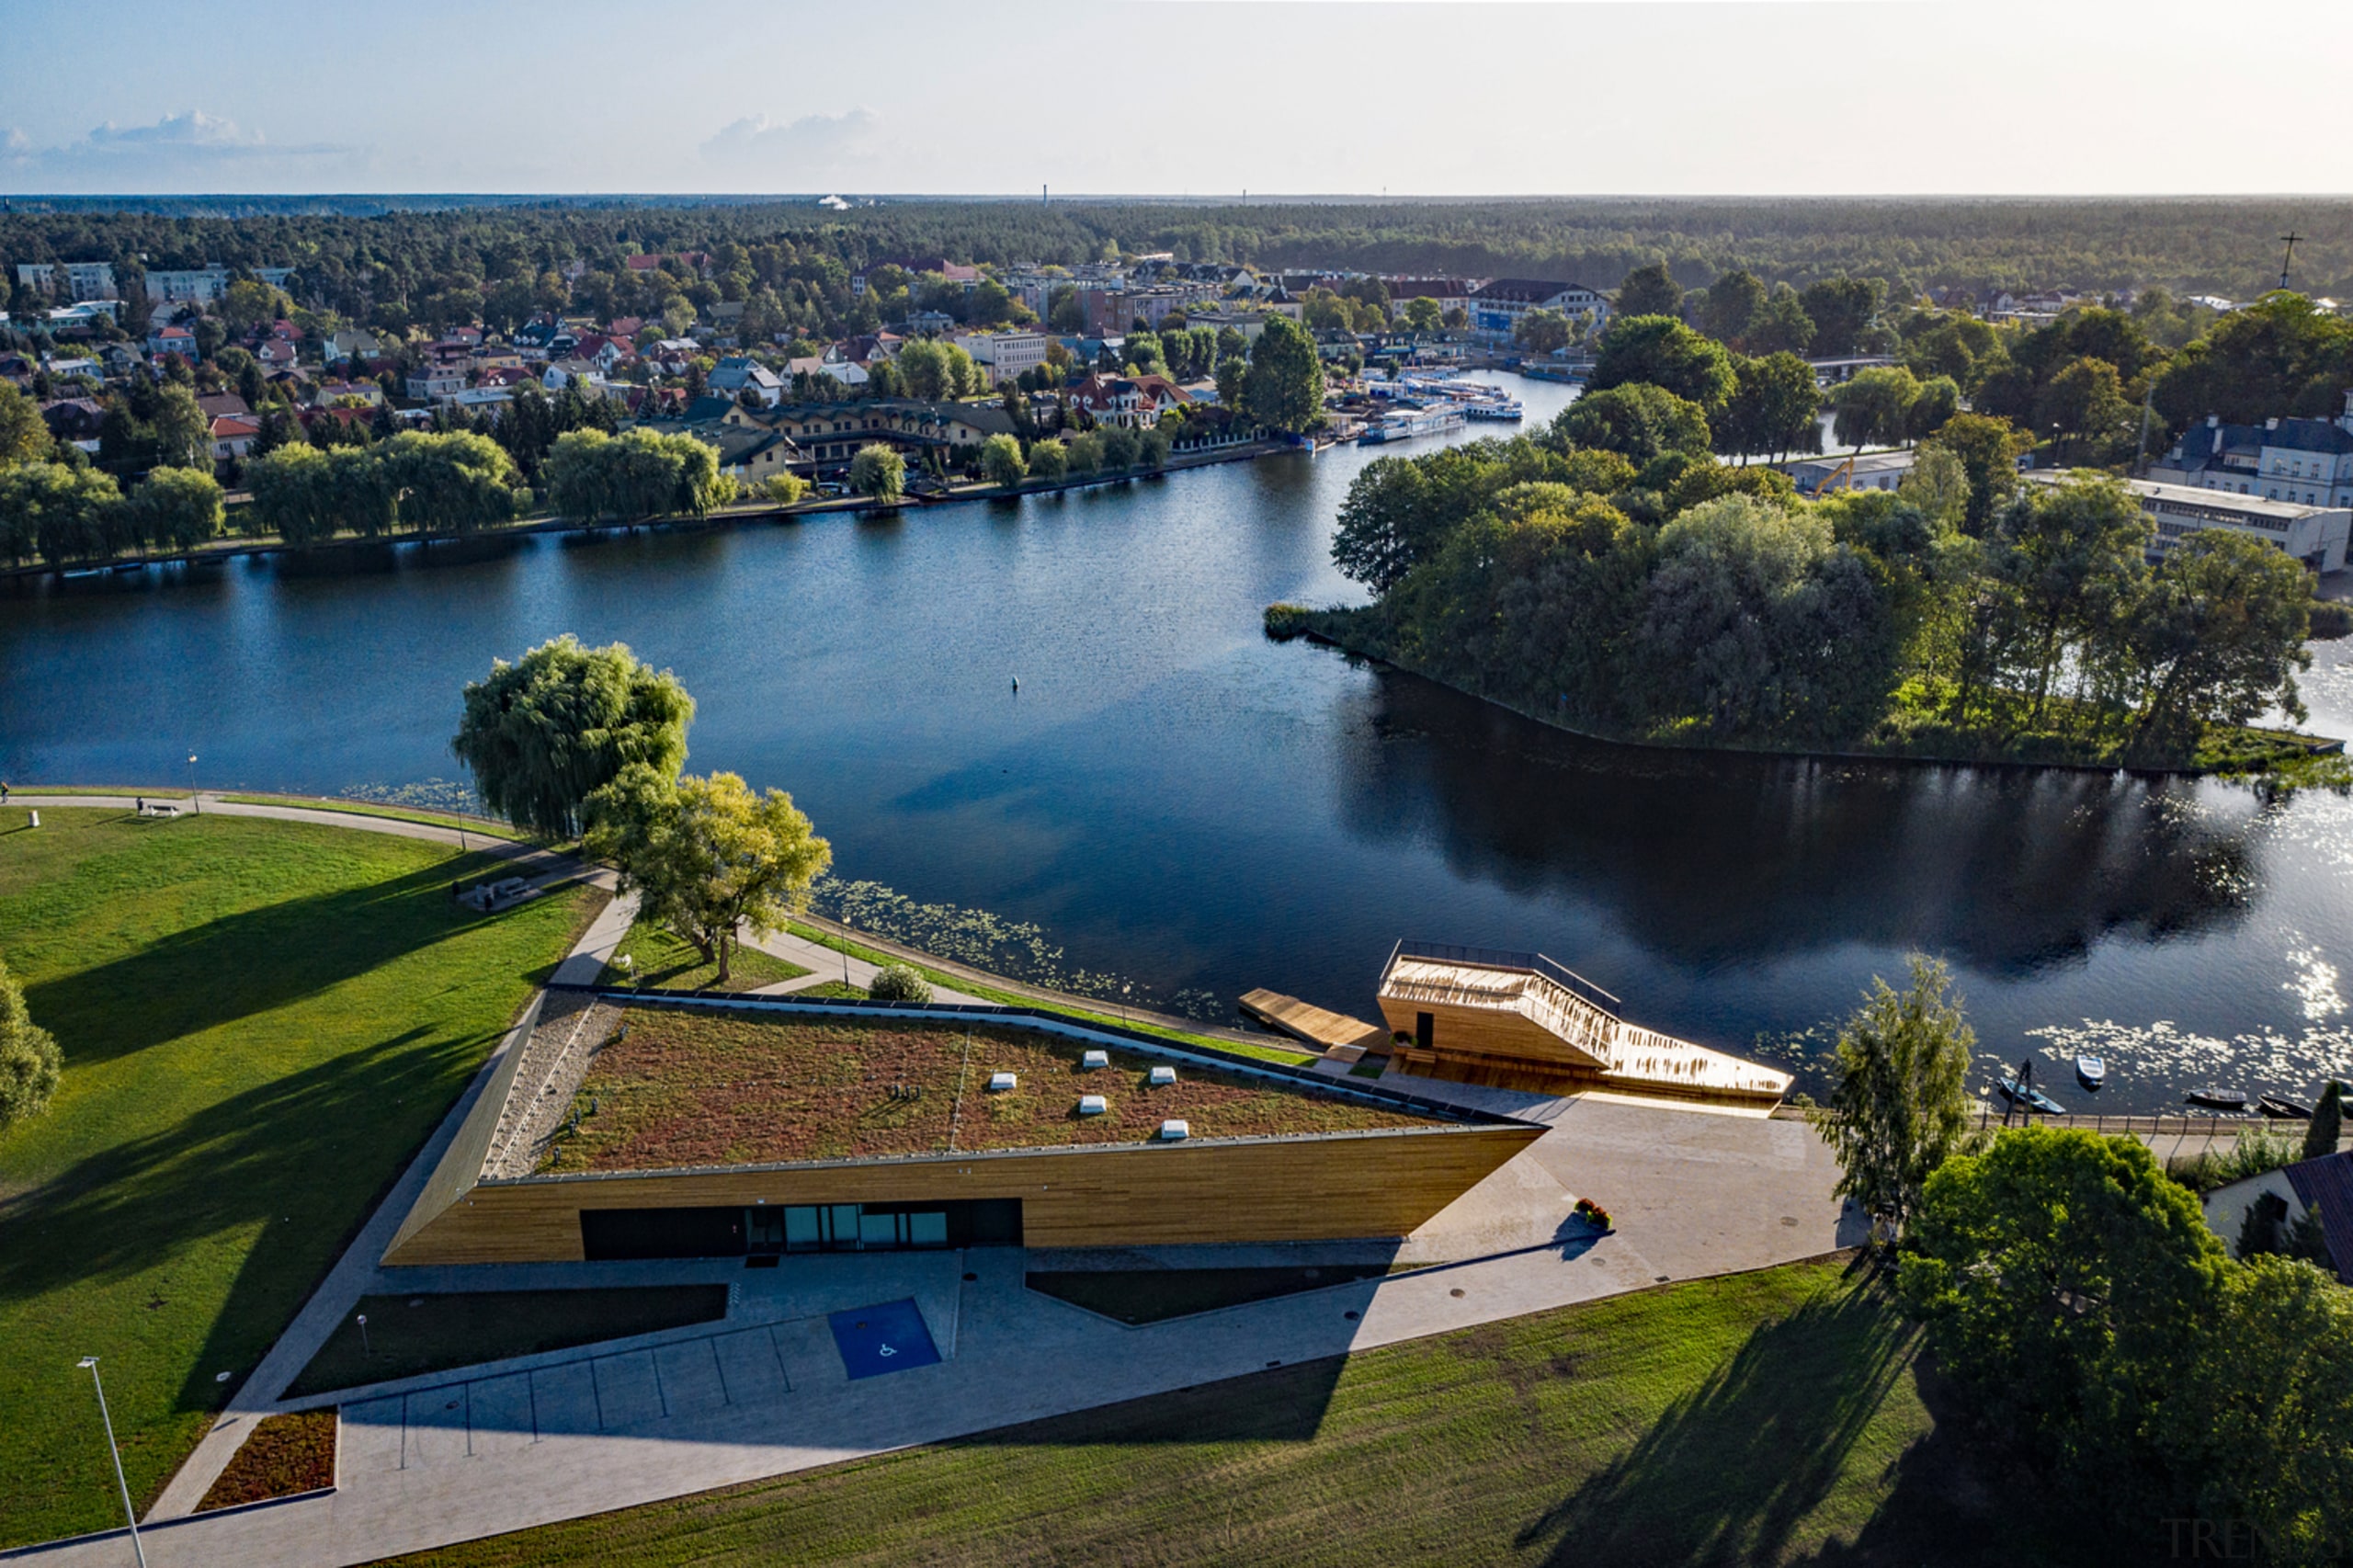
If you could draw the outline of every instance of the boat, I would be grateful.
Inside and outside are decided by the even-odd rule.
[[[2312,1106],[2290,1096],[2268,1093],[2258,1095],[2257,1106],[2262,1115],[2274,1119],[2311,1120],[2314,1113]]]
[[[1524,418],[1524,407],[1518,400],[1500,398],[1471,400],[1463,403],[1463,413],[1467,418],[1474,420],[1517,422]]]
[[[2188,1092],[2184,1097],[2188,1104],[2221,1112],[2244,1113],[2247,1108],[2247,1098],[2243,1092],[2233,1089],[2210,1087]]]
[[[1998,1089],[2005,1097],[2037,1113],[2048,1115],[2065,1115],[2063,1108],[2030,1085],[2022,1085],[2015,1074],[2006,1073],[1998,1082]]]
[[[2103,1057],[2091,1054],[2080,1054],[2075,1060],[2075,1069],[2078,1082],[2088,1091],[2097,1091],[2104,1085],[2107,1071]]]
[[[1449,433],[1461,428],[1464,420],[1461,407],[1449,402],[1437,406],[1415,406],[1405,403],[1375,417],[1359,436],[1358,445],[1375,445]]]

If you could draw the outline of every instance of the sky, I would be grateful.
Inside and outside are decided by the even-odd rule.
[[[2323,62],[2353,61],[2353,3],[2299,0],[2238,7],[2110,0],[1563,0],[1560,3],[1364,3],[1360,0],[781,0],[739,3],[222,0],[8,0],[10,48],[0,61],[0,191],[28,193],[612,192],[1221,195],[2267,194],[2353,192],[2341,74]]]

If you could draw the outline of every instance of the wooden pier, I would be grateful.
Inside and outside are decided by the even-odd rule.
[[[1279,1031],[1314,1046],[1333,1059],[1353,1062],[1360,1059],[1368,1048],[1386,1045],[1390,1037],[1384,1027],[1332,1012],[1290,996],[1262,988],[1245,994],[1238,1001],[1243,1012]]]

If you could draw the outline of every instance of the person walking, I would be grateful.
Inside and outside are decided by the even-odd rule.
[[[147,813],[143,797],[135,797],[135,813],[142,817]]]

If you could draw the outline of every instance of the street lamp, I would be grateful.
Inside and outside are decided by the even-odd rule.
[[[103,1391],[97,1356],[87,1356],[80,1359],[77,1366],[92,1373],[105,1430],[128,1522],[131,1540],[140,1568],[146,1568],[143,1548],[139,1539],[136,1517],[120,1461]]]
[[[367,1313],[358,1313],[355,1318],[363,1340],[363,1354],[372,1359],[372,1350],[367,1331],[368,1320]]]
[[[192,805],[197,814],[200,814],[200,796],[197,793],[196,772],[196,765],[199,759],[197,754],[190,754],[188,758],[191,782],[190,787]]]

